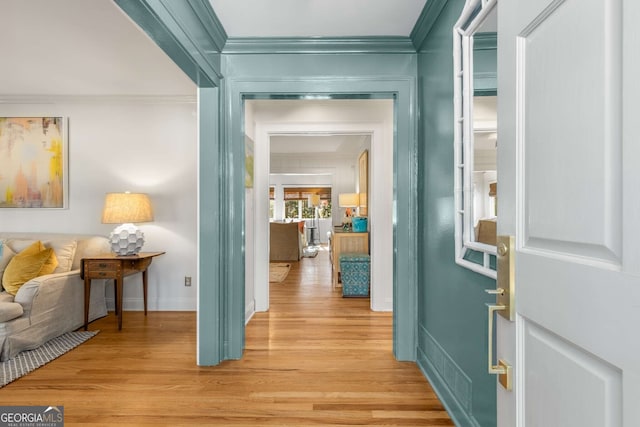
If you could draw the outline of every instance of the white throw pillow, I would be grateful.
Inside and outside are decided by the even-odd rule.
[[[54,271],[54,273],[64,273],[70,271],[72,266],[74,257],[76,252],[77,244],[76,240],[48,240],[43,242],[45,248],[52,248],[58,260],[58,265]]]

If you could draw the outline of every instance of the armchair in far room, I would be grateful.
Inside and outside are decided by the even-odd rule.
[[[303,249],[303,232],[304,222],[292,222],[288,223],[270,222],[270,234],[269,257],[269,261],[298,261],[302,257]]]

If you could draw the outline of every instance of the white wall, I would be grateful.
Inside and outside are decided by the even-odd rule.
[[[155,222],[139,224],[146,237],[144,251],[166,251],[165,255],[155,259],[149,270],[149,286],[148,305],[150,310],[196,310],[197,285],[196,243],[197,235],[197,132],[196,101],[185,98],[181,100],[155,97],[137,98],[66,98],[62,100],[50,99],[21,104],[0,103],[0,116],[63,116],[69,118],[68,155],[69,201],[67,210],[23,209],[0,209],[0,231],[28,231],[61,232],[108,235],[115,226],[99,222],[105,193],[127,191],[148,193],[154,206]],[[138,274],[125,279],[124,296],[124,310],[143,310],[141,279]],[[184,287],[184,276],[192,276],[192,287]],[[109,304],[113,306],[112,287],[108,286]]]
[[[293,154],[271,154],[270,185],[279,185],[283,186],[296,185],[330,185],[332,189],[332,219],[334,225],[340,225],[345,210],[338,207],[338,194],[343,193],[352,193],[356,191],[357,169],[357,155],[349,156],[320,153],[308,154],[297,153]],[[276,219],[280,212],[276,211]]]
[[[253,188],[245,188],[245,323],[248,323],[255,312],[255,285],[254,270],[253,266],[254,262],[254,246],[255,232],[254,234],[255,212],[255,208],[254,204],[255,194]],[[255,130],[253,116],[253,107],[251,103],[247,103],[245,110],[245,135],[255,142]]]
[[[480,219],[492,218],[496,217],[496,210],[495,212],[496,201],[495,197],[489,197],[490,188],[490,184],[497,181],[497,170],[489,171],[474,172],[472,176],[473,178],[473,213],[474,219],[473,224],[476,225]]]

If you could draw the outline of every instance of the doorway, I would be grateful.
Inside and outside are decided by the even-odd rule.
[[[245,319],[249,319],[254,311],[265,311],[269,309],[268,276],[269,260],[268,255],[269,181],[272,139],[289,137],[301,143],[310,137],[323,146],[294,147],[297,154],[291,157],[288,172],[293,173],[322,175],[330,179],[333,200],[332,225],[341,224],[341,211],[338,207],[338,193],[355,192],[358,178],[356,161],[363,150],[369,151],[370,172],[370,194],[368,218],[371,241],[371,309],[375,311],[393,311],[393,191],[394,99],[337,99],[257,100],[247,99],[244,105],[244,119],[245,141],[249,141],[254,166],[253,185],[245,199],[246,218],[245,235],[246,265],[245,278]],[[349,142],[360,141],[355,147],[338,149],[331,155],[325,154],[332,149],[326,144],[341,145]]]
[[[219,279],[211,289],[201,289],[199,308],[211,314],[205,319],[201,318],[199,324],[201,330],[209,326],[220,332],[219,336],[199,334],[201,344],[210,345],[213,351],[220,355],[220,360],[241,358],[244,346],[245,296],[245,252],[244,131],[244,106],[247,99],[393,99],[393,142],[392,150],[393,178],[390,184],[393,188],[391,249],[393,254],[392,287],[394,354],[398,360],[415,361],[417,341],[417,208],[417,118],[416,79],[410,76],[387,77],[386,79],[330,77],[299,77],[293,80],[274,77],[263,77],[259,79],[236,77],[225,78],[224,109],[218,113],[222,119],[220,145],[205,146],[213,149],[205,151],[200,163],[218,162],[220,170],[211,178],[221,186],[212,188],[213,192],[206,192],[204,202],[225,208],[217,210],[215,226],[219,230],[221,238],[210,254],[219,255],[218,271],[213,273]],[[217,302],[214,312],[203,303],[211,298]],[[264,184],[264,192],[268,191],[268,186]],[[210,256],[206,250],[201,255]]]

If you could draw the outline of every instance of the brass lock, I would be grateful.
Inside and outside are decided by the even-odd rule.
[[[508,320],[513,321],[515,318],[515,301],[514,297],[515,293],[515,258],[514,254],[515,250],[515,240],[513,236],[506,236],[502,235],[497,237],[497,287],[496,291],[489,291],[496,294],[496,304],[505,306],[505,309],[497,312]]]
[[[496,304],[487,304],[488,310],[488,373],[498,375],[500,384],[509,392],[512,388],[512,378],[513,374],[511,365],[504,360],[499,359],[498,364],[494,365],[493,360],[493,339],[494,311],[510,321],[515,321],[515,270],[514,272],[515,260],[514,254],[515,248],[515,240],[513,236],[497,236],[497,278],[496,289],[487,289],[486,292],[496,296]]]

